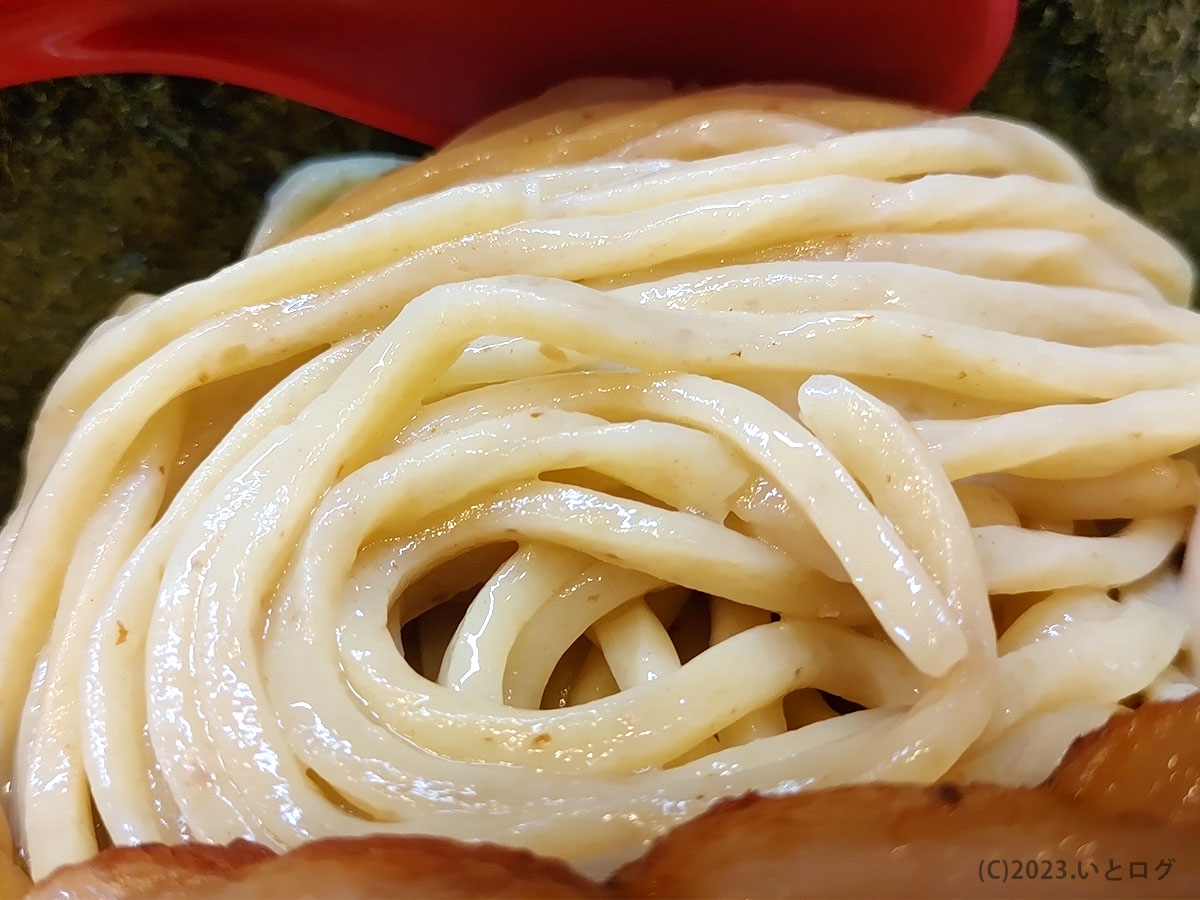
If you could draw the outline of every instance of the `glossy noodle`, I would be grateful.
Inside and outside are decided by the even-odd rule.
[[[281,189],[246,260],[158,298],[135,297],[92,333],[52,388],[33,430],[25,485],[0,546],[0,764],[14,835],[36,878],[112,843],[255,840],[280,849],[326,834],[425,833],[521,845],[581,863],[632,857],[647,840],[725,796],[877,780],[926,782],[945,776],[1024,784],[1044,778],[1071,742],[1135,697],[1183,696],[1195,690],[1200,588],[1194,559],[1179,563],[1197,503],[1200,432],[1200,318],[1186,310],[1192,272],[1172,245],[1098,196],[1075,159],[1036,130],[980,116],[951,117],[805,88],[751,87],[675,95],[656,85],[603,82],[572,85],[483,123],[429,159],[386,172],[388,162],[319,164]]]

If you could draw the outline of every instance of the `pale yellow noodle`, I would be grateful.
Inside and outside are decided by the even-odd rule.
[[[1200,484],[1200,317],[1187,310],[1192,269],[1169,242],[1098,196],[1075,156],[1031,128],[977,116],[946,116],[802,86],[748,86],[677,94],[664,84],[598,81],[570,85],[481,123],[435,155],[399,169],[383,159],[319,164],[284,184],[242,262],[158,297],[136,296],[95,329],[53,386],[33,426],[25,483],[0,539],[0,779],[16,840],[35,878],[99,849],[92,807],[113,843],[250,838],[280,849],[329,834],[426,833],[511,843],[608,867],[721,797],[880,779],[925,782],[947,775],[1023,784],[1043,779],[1074,738],[1135,698],[1166,699],[1195,692],[1200,642],[1200,565],[1189,543]]]

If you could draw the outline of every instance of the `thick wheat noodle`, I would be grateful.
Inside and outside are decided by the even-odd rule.
[[[752,109],[778,111],[835,128],[856,130],[908,124],[926,118],[928,113],[866,98],[847,97],[805,87],[768,86],[759,88],[715,90],[699,95],[671,97],[654,102],[598,109],[585,106],[526,120],[520,116],[515,125],[478,141],[457,142],[419,168],[397,173],[346,198],[309,224],[307,231],[322,231],[460,180],[482,180],[511,171],[525,171],[613,152],[617,157],[621,148],[634,140],[656,133],[662,126],[698,113],[711,113],[724,109]]]
[[[0,540],[0,771],[16,840],[35,878],[113,843],[251,838],[281,849],[325,834],[424,833],[516,843],[602,871],[721,796],[872,780],[929,781],[945,775],[1026,783],[1045,777],[1071,741],[1134,696],[1180,696],[1196,689],[1200,565],[1175,553],[1189,538],[1198,490],[1200,319],[1185,309],[1192,271],[1170,243],[1099,197],[1073,155],[1025,126],[973,116],[948,117],[810,88],[762,86],[676,94],[663,84],[594,81],[564,88],[477,126],[431,158],[387,171],[392,161],[319,165],[279,194],[245,261],[159,297],[135,296],[90,335],[52,388],[33,427],[24,486]],[[281,243],[281,235],[320,197],[337,199]],[[819,690],[864,707],[838,716]]]
[[[1009,475],[991,475],[986,482],[1027,515],[1065,515],[1071,519],[1114,519],[1124,516],[1141,517],[1161,514],[1196,506],[1198,487],[1195,470],[1188,462],[1166,458],[1133,466],[1108,476],[1062,480],[1035,479]]]
[[[1100,403],[1043,406],[999,416],[961,421],[921,421],[914,424],[949,475],[957,479],[989,472],[1007,472],[1045,479],[1096,478],[1114,475],[1135,465],[1157,460],[1195,447],[1200,438],[1200,392],[1194,384],[1183,387],[1138,391]]]

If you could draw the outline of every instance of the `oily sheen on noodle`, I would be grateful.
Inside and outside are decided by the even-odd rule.
[[[1197,576],[1191,557],[1177,564],[1197,503],[1196,445],[1200,443],[1200,318],[1186,310],[1192,271],[1172,245],[1098,196],[1074,157],[1033,129],[981,116],[952,117],[803,87],[744,87],[674,95],[656,84],[573,84],[482,124],[426,160],[385,173],[379,160],[314,169],[282,191],[245,261],[158,298],[135,297],[91,335],[51,389],[33,430],[25,486],[0,543],[0,766],[15,835],[35,878],[112,843],[254,840],[279,849],[329,834],[422,833],[516,844],[572,860],[619,859],[721,797],[873,780],[1039,782],[1072,742],[1134,697],[1171,698],[1196,691]]]

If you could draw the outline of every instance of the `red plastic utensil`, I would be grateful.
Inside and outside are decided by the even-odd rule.
[[[962,107],[982,86],[1003,54],[1015,23],[1016,0],[579,0],[29,0],[0,0],[0,86],[71,75],[128,72],[186,75],[225,81],[283,95],[435,145],[484,114],[571,77],[583,75],[668,76],[681,83],[713,84],[738,81],[801,80],[860,90],[948,109]]]

